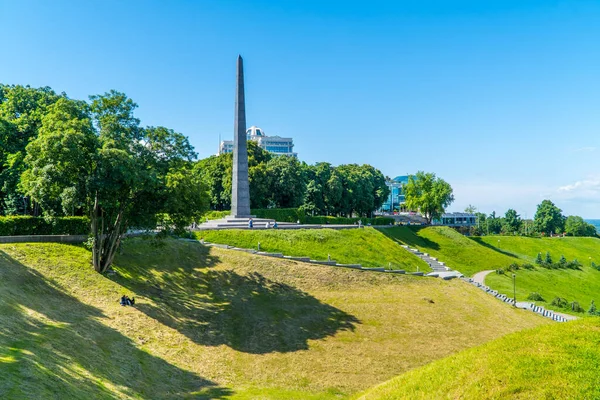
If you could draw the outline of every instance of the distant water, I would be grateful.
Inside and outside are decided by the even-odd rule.
[[[587,219],[584,221],[595,226],[596,227],[596,231],[600,233],[600,219]]]

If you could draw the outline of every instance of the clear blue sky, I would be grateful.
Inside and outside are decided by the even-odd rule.
[[[531,219],[540,200],[550,197],[565,213],[600,219],[600,2],[596,1],[338,1],[54,1],[0,0],[3,39],[0,55],[0,83],[49,86],[76,99],[114,89],[125,92],[139,104],[138,114],[144,125],[163,125],[189,136],[201,158],[216,153],[219,137],[232,138],[235,62],[238,52],[245,59],[248,124],[262,127],[269,134],[294,137],[299,158],[307,162],[369,163],[391,177],[421,170],[434,172],[454,186],[456,200],[450,210],[461,211],[469,202],[485,212],[504,213],[510,206]]]

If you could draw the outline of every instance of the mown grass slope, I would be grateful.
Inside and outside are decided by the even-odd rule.
[[[344,398],[408,370],[515,331],[550,322],[533,314],[513,309],[464,283],[308,265],[201,246],[197,243],[167,240],[163,245],[137,239],[127,242],[115,263],[116,274],[105,277],[92,272],[89,252],[81,247],[56,244],[26,244],[0,245],[0,398],[115,398],[132,399],[136,398],[327,399]],[[123,293],[136,296],[136,307],[121,307],[117,301]]]
[[[195,232],[197,238],[220,244],[226,244],[238,247],[256,249],[259,242],[261,251],[278,252],[292,256],[307,256],[313,259],[326,260],[328,256],[340,263],[359,263],[366,267],[388,267],[390,262],[393,269],[403,269],[407,271],[426,271],[430,270],[427,264],[415,256],[403,249],[394,241],[375,229],[369,227],[362,229],[346,229],[342,230],[326,229],[278,230],[223,230],[201,231]]]
[[[503,268],[518,260],[516,256],[485,246],[468,238],[449,227],[435,226],[431,227],[402,227],[380,228],[379,230],[384,234],[400,243],[414,247],[446,263],[450,267],[459,271],[465,275],[470,276],[477,272],[484,270]]]
[[[479,399],[600,399],[600,346],[600,318],[590,318],[584,320],[547,326],[512,334],[489,343],[434,362],[424,367],[411,371],[378,386],[357,397],[366,400],[417,399],[441,399],[454,398]]]
[[[547,308],[578,315],[569,309],[555,307],[550,304],[555,297],[565,298],[569,302],[577,301],[586,311],[592,300],[600,303],[600,272],[590,267],[591,260],[600,264],[600,239],[577,237],[553,238],[503,237],[493,236],[478,238],[478,241],[489,246],[499,246],[501,250],[509,252],[520,258],[519,263],[528,262],[533,264],[537,254],[541,252],[544,257],[546,252],[550,252],[553,261],[558,261],[563,254],[567,260],[577,259],[583,264],[579,270],[563,269],[549,269],[538,266],[533,270],[520,270],[501,275],[493,274],[486,276],[486,284],[505,293],[512,293],[513,289],[512,274],[516,275],[517,300],[526,300],[530,293],[535,292],[541,294],[546,302],[536,302]]]
[[[555,262],[559,260],[561,255],[565,256],[567,260],[577,259],[583,264],[589,266],[591,260],[600,265],[600,239],[588,237],[539,238],[512,236],[485,236],[472,239],[498,252],[505,252],[533,264],[538,253],[542,253],[543,258],[546,252],[550,252],[552,258]]]

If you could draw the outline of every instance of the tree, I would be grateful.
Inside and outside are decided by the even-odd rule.
[[[406,206],[410,209],[419,210],[425,217],[429,225],[433,219],[439,219],[447,206],[449,206],[454,200],[453,192],[451,186],[446,182],[440,178],[436,178],[435,173],[427,173],[420,171],[414,176],[410,176],[407,184],[404,189],[406,198]]]
[[[557,207],[549,200],[543,200],[541,204],[538,205],[534,220],[534,224],[537,231],[545,233],[546,235],[550,235],[553,233],[558,233],[563,231],[565,220],[561,210]]]
[[[42,124],[39,130],[39,135],[27,145],[25,161],[28,167],[22,174],[20,186],[24,193],[40,205],[45,215],[74,215],[76,210],[80,210],[86,201],[89,179],[95,164],[95,153],[98,146],[98,142],[91,121],[87,105],[83,102],[62,98],[48,108],[48,111],[42,119]]]
[[[568,236],[596,236],[596,230],[594,226],[584,221],[582,217],[576,216],[567,216],[565,223],[565,231]]]
[[[493,211],[488,217],[486,220],[486,230],[488,234],[500,234],[502,229],[503,224],[503,220],[502,219],[497,217],[495,211]]]
[[[551,266],[553,262],[551,256],[549,252],[546,252],[544,262],[545,265],[550,266]]]
[[[503,225],[503,230],[507,233],[513,233],[518,232],[521,226],[522,222],[520,217],[514,209],[509,209],[506,213],[504,218]]]
[[[477,208],[473,205],[469,204],[465,209],[464,212],[467,213],[472,214],[476,214],[477,212]]]
[[[43,121],[39,136],[27,146],[27,169],[23,172],[22,185],[26,192],[41,205],[45,214],[74,212],[89,213],[91,222],[93,264],[96,271],[104,273],[110,266],[123,234],[131,227],[146,229],[155,228],[159,219],[170,228],[179,230],[202,212],[207,201],[204,188],[199,178],[191,173],[191,161],[196,155],[185,136],[163,127],[141,128],[133,113],[137,105],[123,93],[112,91],[103,95],[91,97],[91,106],[67,99],[61,99],[51,106]]]
[[[266,165],[267,173],[271,180],[269,198],[270,202],[274,207],[281,208],[286,208],[299,207],[302,203],[304,196],[306,184],[304,171],[306,167],[295,157],[283,156],[277,156],[268,161]]]
[[[19,182],[22,172],[27,168],[24,159],[26,154],[25,149],[29,142],[37,137],[39,130],[42,125],[42,120],[48,108],[61,97],[48,87],[38,88],[32,88],[28,86],[15,85],[11,86],[5,85],[0,85],[0,124],[0,189],[3,200],[0,206],[0,211],[5,214],[24,214],[28,212],[37,212],[37,208],[32,209],[27,199],[19,189]]]

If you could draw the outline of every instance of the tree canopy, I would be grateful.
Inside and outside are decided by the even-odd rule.
[[[543,200],[541,204],[538,205],[534,220],[535,227],[538,232],[542,232],[547,235],[551,235],[553,233],[562,233],[565,225],[565,218],[562,214],[562,210],[557,207],[549,200]]]
[[[413,210],[419,210],[424,216],[429,224],[434,219],[439,219],[446,209],[454,200],[453,191],[450,185],[441,178],[437,178],[434,173],[426,173],[420,170],[416,175],[410,176],[407,184],[404,189],[407,208]]]
[[[110,266],[123,234],[131,227],[153,229],[160,223],[163,228],[178,230],[191,223],[208,205],[204,184],[198,176],[192,173],[195,152],[186,137],[165,127],[141,127],[134,113],[137,105],[123,93],[112,91],[102,95],[90,96],[90,104],[63,96],[47,106],[36,135],[27,146],[19,187],[46,215],[62,215],[87,214],[91,220],[93,263],[98,272],[105,272]]]

